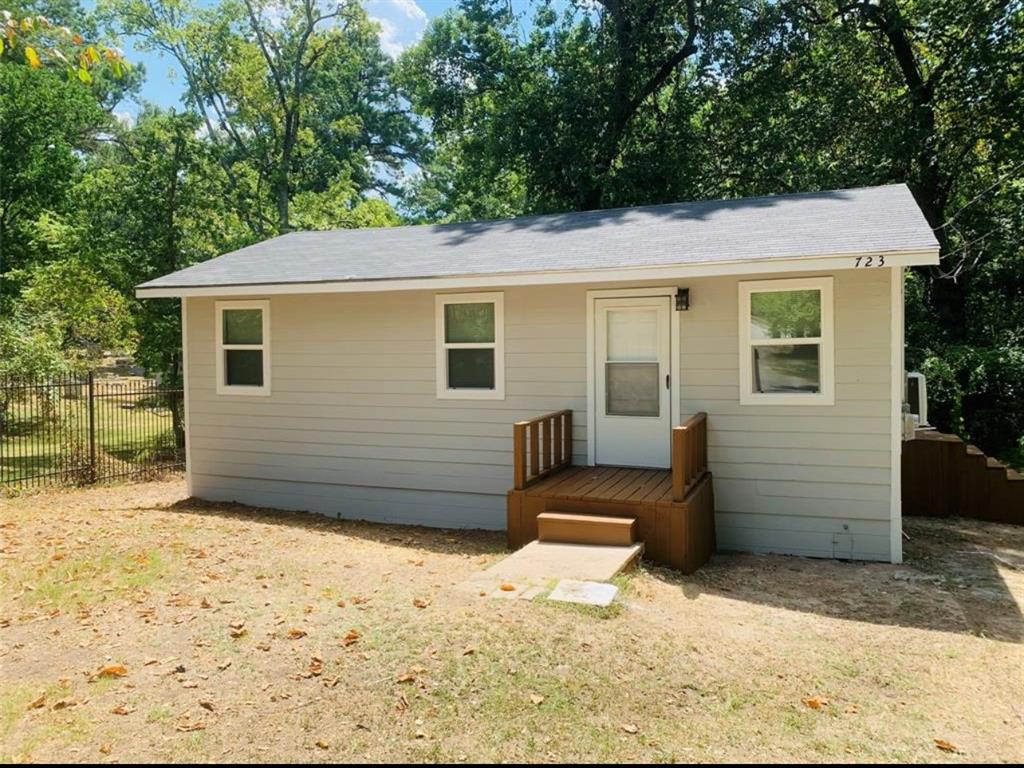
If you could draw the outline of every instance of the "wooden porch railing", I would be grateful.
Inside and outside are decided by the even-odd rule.
[[[540,479],[571,464],[572,456],[572,410],[562,410],[513,424],[514,489],[521,490]]]
[[[683,501],[689,492],[703,477],[707,472],[707,413],[701,412],[694,415],[681,425],[674,428],[672,432],[671,466],[672,476],[673,501]]]

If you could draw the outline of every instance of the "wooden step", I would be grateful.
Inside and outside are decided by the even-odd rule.
[[[629,546],[635,543],[636,519],[629,517],[612,517],[552,512],[545,512],[537,516],[538,541],[598,545]]]

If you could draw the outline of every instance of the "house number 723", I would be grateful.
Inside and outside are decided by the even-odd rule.
[[[880,255],[878,256],[866,256],[856,257],[855,264],[855,268],[866,267],[885,267],[885,255]]]

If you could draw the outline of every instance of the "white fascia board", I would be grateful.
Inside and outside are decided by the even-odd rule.
[[[452,290],[498,288],[514,286],[621,282],[735,275],[750,275],[789,272],[826,271],[936,265],[940,262],[937,249],[884,253],[878,252],[784,259],[771,259],[599,270],[576,270],[465,276],[369,280],[275,283],[190,287],[138,287],[135,294],[139,298],[254,296],[330,293],[361,293],[424,290]],[[865,263],[869,259],[874,260],[870,266]]]

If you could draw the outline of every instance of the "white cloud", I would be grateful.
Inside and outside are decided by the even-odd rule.
[[[136,122],[136,115],[127,110],[116,110],[112,111],[112,115],[118,123],[127,128],[133,128]]]
[[[417,4],[416,0],[390,0],[391,4],[403,11],[408,18],[425,22],[427,19],[427,15],[423,9]]]
[[[366,9],[371,19],[380,26],[380,40],[383,51],[391,57],[396,57],[404,50],[418,41],[426,29],[428,18],[427,14],[415,0],[371,0],[366,5]]]

